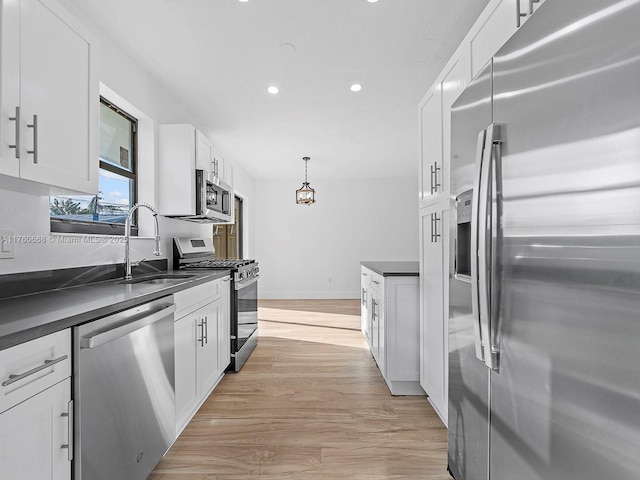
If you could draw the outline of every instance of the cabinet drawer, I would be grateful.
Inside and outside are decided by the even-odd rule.
[[[370,285],[371,281],[372,271],[364,267],[361,267],[361,284],[363,287],[367,287]]]
[[[176,320],[186,315],[207,304],[220,298],[221,290],[221,280],[217,279],[179,292],[174,293],[174,301],[176,308],[175,318]]]
[[[384,277],[376,273],[372,272],[371,271],[370,284],[371,288],[374,289],[379,292],[383,292],[384,290]]]
[[[0,351],[0,413],[61,381],[66,378],[71,376],[71,329],[67,329]]]

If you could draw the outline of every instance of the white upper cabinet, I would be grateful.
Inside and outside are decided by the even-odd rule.
[[[196,168],[206,171],[208,175],[212,173],[211,167],[213,159],[213,145],[206,136],[199,131],[196,130]]]
[[[442,193],[450,194],[450,168],[451,146],[451,106],[464,90],[471,80],[469,58],[465,51],[454,58],[440,83],[440,87],[442,100],[442,111],[443,159],[441,173]]]
[[[468,42],[471,50],[471,71],[473,77],[484,67],[489,60],[507,41],[534,13],[545,0],[494,0],[489,3],[472,28],[464,42]]]
[[[1,29],[2,39],[0,54],[0,108],[2,116],[0,123],[0,173],[49,185],[61,189],[96,194],[98,189],[98,157],[99,95],[95,64],[96,43],[88,32],[54,0],[21,0],[2,3]]]
[[[449,194],[450,132],[451,123],[450,112],[451,106],[469,82],[471,78],[470,74],[469,55],[467,49],[459,49],[455,56],[449,61],[445,69],[419,105],[421,142],[420,181],[419,199],[423,205],[438,200],[441,196]]]
[[[426,200],[437,194],[442,187],[441,181],[442,177],[442,161],[443,157],[442,148],[442,126],[441,93],[439,84],[434,86],[422,101],[419,108],[420,113],[421,151],[420,174],[420,200]]]
[[[191,125],[187,124],[159,125],[159,170],[158,175],[159,193],[159,213],[163,215],[194,215],[196,211],[196,193],[195,172],[196,168],[202,167],[201,163],[207,154],[205,137]],[[201,168],[208,172],[208,168]]]
[[[490,3],[471,30],[469,38],[471,53],[472,77],[477,74],[497,51],[511,36],[518,29],[518,9],[520,1],[516,0],[498,0]]]
[[[211,164],[211,168],[212,176],[218,178],[223,182],[230,186],[234,185],[233,184],[233,167],[232,163],[225,154],[221,153],[219,149],[214,149],[213,160]]]

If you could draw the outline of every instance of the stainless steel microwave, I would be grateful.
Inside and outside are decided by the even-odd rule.
[[[200,169],[195,170],[196,177],[195,181],[196,189],[196,215],[205,218],[219,219],[232,216],[232,196],[231,187],[222,182],[218,179],[214,182],[208,179],[205,171]]]
[[[193,222],[202,223],[233,223],[233,192],[231,187],[217,178],[213,181],[207,178],[207,172],[201,169],[195,169],[195,215],[166,215],[172,218],[176,218]]]

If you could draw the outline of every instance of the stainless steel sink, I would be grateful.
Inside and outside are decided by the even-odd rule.
[[[189,274],[157,274],[155,275],[149,275],[125,281],[121,281],[120,283],[127,284],[144,284],[157,285],[179,283],[187,279],[195,277],[197,275]]]

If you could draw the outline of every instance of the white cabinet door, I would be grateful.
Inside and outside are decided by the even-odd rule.
[[[20,153],[16,148],[16,140],[19,136],[19,125],[15,118],[17,109],[20,104],[20,78],[19,74],[20,62],[20,6],[18,2],[5,2],[0,3],[0,129],[0,174],[19,176],[19,158]]]
[[[370,312],[369,306],[370,298],[370,278],[371,272],[367,269],[361,266],[361,331],[370,344],[369,334]]]
[[[386,342],[385,335],[385,317],[384,313],[385,303],[385,287],[383,277],[373,272],[371,274],[371,286],[370,291],[371,301],[370,305],[371,313],[371,326],[370,339],[371,337],[370,347],[375,360],[383,376],[386,376],[385,365],[386,360],[385,351]]]
[[[27,479],[50,480],[71,480],[71,462],[69,456],[69,435],[72,435],[73,427],[70,423],[71,380],[68,378],[6,411],[0,414],[0,477],[4,480],[22,480]]]
[[[417,384],[420,375],[419,352],[419,340],[417,336],[419,328],[418,280],[416,276],[391,276],[385,278],[385,307],[384,312],[385,345],[386,356],[385,367],[387,384],[400,391],[400,382],[413,382]],[[416,384],[418,393],[422,393]]]
[[[206,396],[216,383],[219,378],[218,357],[218,328],[221,306],[221,300],[219,299],[205,306],[201,309],[197,311],[199,315],[198,324],[198,330],[196,339],[198,344],[197,353],[197,364],[199,391],[201,397]]]
[[[225,183],[231,186],[233,185],[233,162],[226,158],[226,153],[224,154],[214,148],[212,159],[211,171],[214,176],[217,177]]]
[[[54,2],[47,0],[21,0],[21,57],[20,61],[21,107],[20,134],[21,146],[20,176],[26,179],[87,193],[98,193],[98,160],[97,137],[99,121],[98,85],[94,65],[96,55],[94,42],[84,28]]]
[[[213,145],[205,135],[196,129],[196,168],[204,170],[207,174],[212,173],[211,169],[213,157]]]
[[[446,192],[450,192],[451,152],[451,107],[469,83],[471,79],[468,51],[462,51],[451,65],[450,69],[443,78],[441,82],[442,100],[442,128],[443,142],[442,191]]]
[[[478,73],[498,50],[515,32],[518,27],[518,0],[497,0],[491,2],[476,24],[472,27],[470,40],[472,77]],[[522,0],[522,4],[528,3],[524,0]]]
[[[174,323],[175,361],[175,391],[176,413],[176,432],[179,433],[184,427],[197,407],[199,402],[198,380],[197,373],[197,349],[199,344],[195,341],[200,330],[197,326],[199,317],[198,313],[192,313],[179,319]]]
[[[421,296],[420,349],[420,383],[443,422],[447,423],[447,387],[448,379],[447,310],[444,306],[448,304],[448,256],[449,221],[448,217],[449,205],[448,200],[420,210],[420,282]]]
[[[442,161],[443,157],[442,130],[442,93],[438,84],[427,94],[419,106],[420,116],[421,148],[420,177],[420,200],[427,200],[442,192]]]

